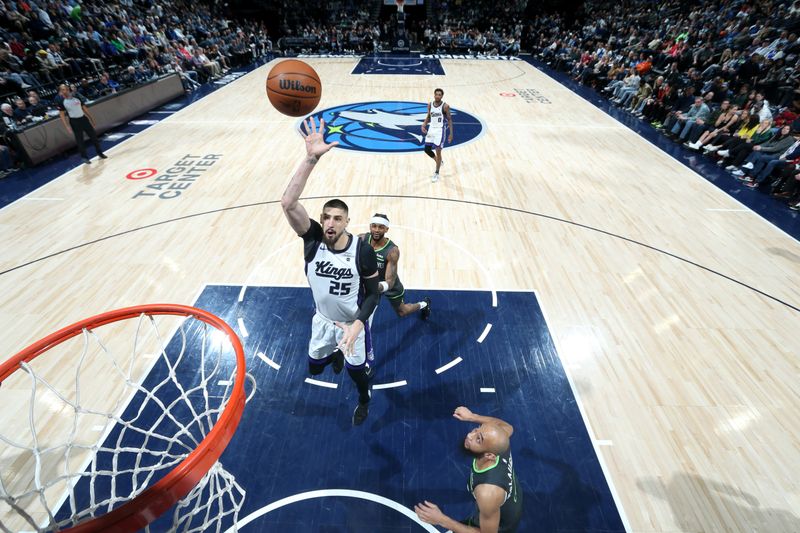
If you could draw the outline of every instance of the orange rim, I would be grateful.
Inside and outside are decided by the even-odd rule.
[[[150,304],[119,309],[94,316],[61,329],[34,343],[0,365],[0,383],[20,368],[21,362],[29,362],[53,347],[80,334],[85,329],[91,329],[115,322],[143,315],[164,315],[191,316],[224,332],[233,345],[236,356],[236,376],[228,403],[217,422],[194,451],[163,478],[130,501],[101,517],[91,519],[63,531],[71,533],[83,533],[104,531],[125,532],[136,532],[155,520],[190,492],[222,454],[236,430],[245,406],[244,382],[246,373],[244,351],[238,337],[228,324],[218,317],[206,311],[194,307],[176,304]]]

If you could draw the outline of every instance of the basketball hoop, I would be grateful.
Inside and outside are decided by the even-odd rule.
[[[402,13],[404,12],[404,8],[405,0],[395,0],[395,3],[397,7],[397,11],[400,13]]]
[[[0,394],[13,392],[21,404],[20,390],[30,382],[29,404],[18,411],[27,414],[13,429],[4,424],[0,429],[0,524],[12,529],[61,530],[77,533],[108,531],[133,532],[145,528],[177,503],[169,530],[196,531],[219,527],[222,519],[235,521],[244,499],[244,491],[218,461],[237,428],[245,405],[245,359],[242,345],[235,333],[223,320],[203,310],[183,305],[155,304],[127,308],[100,314],[62,329],[38,341],[0,365]],[[7,462],[28,455],[32,458],[34,472],[10,472]],[[49,416],[60,416],[66,428],[61,442],[52,422],[39,423],[42,410]],[[87,426],[100,434],[83,443]],[[174,326],[175,336],[161,336],[164,327]],[[119,399],[107,398],[104,387],[119,395]],[[133,333],[133,348],[124,338]],[[92,386],[81,386],[85,379],[92,379]],[[103,410],[92,403],[109,403]],[[127,347],[114,353],[117,344]],[[78,358],[72,370],[69,360]],[[200,343],[196,354],[192,347]]]

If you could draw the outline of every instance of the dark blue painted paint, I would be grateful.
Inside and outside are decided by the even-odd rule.
[[[382,56],[384,57],[369,56],[361,58],[351,74],[413,75],[445,75],[445,72],[439,60],[437,59],[414,57]]]
[[[498,293],[499,306],[492,309],[490,293],[466,291],[406,291],[406,301],[417,301],[427,294],[433,299],[433,316],[426,323],[413,316],[400,320],[383,301],[374,320],[377,376],[372,384],[408,380],[408,387],[374,391],[369,417],[362,427],[353,428],[350,421],[357,394],[346,373],[336,376],[329,367],[320,379],[340,384],[336,391],[307,384],[306,352],[313,310],[310,290],[303,288],[250,287],[238,304],[239,286],[208,286],[195,303],[235,325],[241,317],[250,335],[244,340],[249,371],[257,380],[258,390],[247,407],[240,427],[221,460],[248,492],[241,518],[283,497],[320,489],[352,489],[381,495],[410,508],[424,499],[438,503],[446,513],[458,518],[466,517],[474,505],[466,489],[470,460],[460,449],[465,434],[475,426],[452,419],[453,408],[465,404],[478,413],[501,417],[516,426],[511,448],[525,498],[525,516],[519,531],[576,532],[623,531],[623,527],[535,296],[531,293]],[[422,531],[401,514],[373,502],[330,497],[290,505],[263,517],[242,531],[319,532],[379,532]],[[459,355],[464,361],[438,376],[434,371]],[[282,366],[277,372],[256,356],[261,351]],[[488,322],[494,327],[482,345],[476,342]],[[157,366],[147,381],[160,380],[165,368]],[[480,387],[495,387],[496,394],[480,393]]]
[[[648,123],[621,109],[617,108],[591,88],[578,83],[562,72],[553,70],[545,64],[528,56],[521,56],[529,63],[634,131],[739,201],[796,239],[800,238],[800,213],[789,210],[785,202],[771,197],[767,194],[745,187],[725,170],[716,165],[715,160],[691,150],[668,138]],[[658,202],[658,195],[654,193],[653,202]],[[670,179],[669,175],[665,175],[663,179]]]

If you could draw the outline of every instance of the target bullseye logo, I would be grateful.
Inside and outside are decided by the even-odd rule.
[[[133,180],[140,180],[149,178],[157,174],[157,170],[152,168],[145,168],[141,169],[135,170],[125,175],[126,179]]]

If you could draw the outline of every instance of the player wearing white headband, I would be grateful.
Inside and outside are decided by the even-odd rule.
[[[398,316],[403,317],[421,310],[421,317],[424,321],[431,315],[430,297],[425,297],[422,302],[408,304],[404,302],[404,288],[397,274],[398,264],[400,254],[399,247],[386,236],[390,224],[387,215],[377,212],[370,220],[370,232],[360,237],[365,238],[375,251],[380,281],[379,286],[382,295],[386,296]],[[368,359],[373,360],[373,355],[371,351],[367,355]],[[372,316],[370,316],[370,325],[371,327]]]

